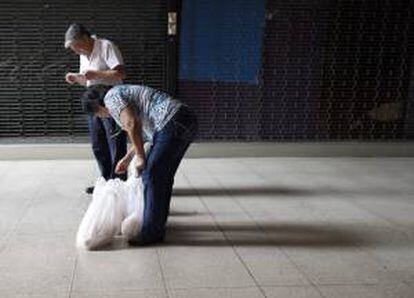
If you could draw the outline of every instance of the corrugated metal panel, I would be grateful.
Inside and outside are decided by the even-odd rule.
[[[81,111],[78,97],[84,88],[68,86],[64,80],[65,72],[78,70],[79,58],[63,48],[63,37],[68,25],[72,22],[83,23],[91,32],[115,42],[122,51],[127,67],[128,76],[127,83],[143,83],[158,88],[164,88],[167,21],[166,4],[163,0],[59,1],[19,0],[17,1],[0,1],[0,137],[63,136],[75,136],[84,135],[87,130],[86,118]]]

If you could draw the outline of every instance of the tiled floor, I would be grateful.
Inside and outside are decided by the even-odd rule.
[[[78,251],[75,247],[75,235],[80,221],[91,200],[82,190],[95,179],[95,164],[91,161],[0,161],[0,297],[228,297],[335,298],[339,297],[378,298],[414,298],[414,159],[324,158],[260,158],[254,159],[190,159],[184,161],[177,176],[166,243],[157,247],[130,248],[119,239],[110,247],[94,252]]]

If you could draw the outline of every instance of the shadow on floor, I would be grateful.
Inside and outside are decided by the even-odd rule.
[[[195,216],[204,214],[196,211],[181,211],[171,210],[169,214],[169,216],[173,216],[171,217],[178,216],[182,217],[189,216]]]
[[[237,196],[268,195],[282,195],[301,196],[318,195],[319,191],[316,191],[304,189],[298,189],[279,187],[257,186],[259,187],[241,187],[237,188],[233,187],[225,188],[204,188],[200,187],[194,188],[174,188],[173,192],[173,196],[224,196],[228,195]]]
[[[192,222],[178,223],[174,222],[169,224],[167,228],[167,235],[165,241],[160,245],[165,246],[212,247],[230,247],[234,246],[249,247],[269,247],[280,248],[284,247],[309,248],[317,249],[322,248],[331,248],[336,249],[358,247],[369,247],[373,248],[384,247],[414,247],[414,238],[407,235],[388,231],[384,236],[381,232],[382,228],[378,226],[374,229],[361,225],[355,224],[351,226],[347,225],[329,225],[298,223],[261,224],[260,228],[254,223],[245,223],[241,222],[229,223],[218,223],[220,227],[219,229],[215,223],[196,223]],[[105,251],[129,249],[136,249],[140,247],[129,247],[126,240],[118,237],[108,246],[102,247],[97,251]]]
[[[371,232],[367,229],[359,228],[356,224],[351,227],[347,226],[332,225],[326,226],[307,224],[288,223],[280,224],[262,224],[260,229],[256,224],[240,223],[230,223],[220,224],[220,229],[214,224],[187,223],[183,224],[173,223],[168,226],[167,237],[164,245],[203,246],[264,246],[287,247],[352,247],[369,246],[412,245],[414,240],[407,237],[390,240],[389,236],[383,237],[377,233]]]
[[[177,197],[196,196],[222,197],[231,196],[247,197],[264,196],[290,196],[294,197],[309,196],[356,195],[368,195],[388,198],[388,196],[399,195],[403,194],[403,190],[395,190],[384,186],[383,188],[379,187],[362,189],[364,188],[356,189],[343,189],[326,186],[313,189],[283,187],[283,186],[276,187],[270,186],[252,186],[248,187],[233,187],[217,188],[211,187],[181,188],[174,188],[173,192],[173,196]]]

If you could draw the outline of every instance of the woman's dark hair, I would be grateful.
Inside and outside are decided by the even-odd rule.
[[[96,85],[90,87],[85,91],[81,97],[81,102],[82,108],[84,112],[90,114],[94,114],[98,111],[98,107],[100,106],[104,106],[104,98],[106,94],[111,88],[110,86],[102,85]]]

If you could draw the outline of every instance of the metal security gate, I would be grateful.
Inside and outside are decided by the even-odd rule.
[[[114,41],[122,51],[127,68],[127,83],[142,83],[158,88],[164,88],[165,84],[167,20],[167,12],[166,1],[159,0],[65,1],[26,0],[8,1],[2,0],[0,7],[0,138],[23,137],[81,136],[86,134],[87,128],[86,118],[81,111],[79,97],[84,88],[68,86],[63,78],[68,71],[77,71],[79,64],[79,57],[63,48],[64,31],[71,22],[83,23],[92,33]]]
[[[413,138],[414,134],[414,85],[413,81],[414,27],[413,15],[414,2],[402,0],[320,0],[316,1],[304,0],[182,0],[178,95],[194,107],[198,114],[200,126],[200,137],[204,139],[301,141],[350,140],[389,140]]]
[[[410,70],[414,51],[413,2],[401,0],[361,1],[302,1],[268,1],[267,5],[263,68],[263,93],[260,136],[265,139],[308,140],[386,140],[403,139],[409,136],[403,125],[408,120],[405,112],[409,97]]]

